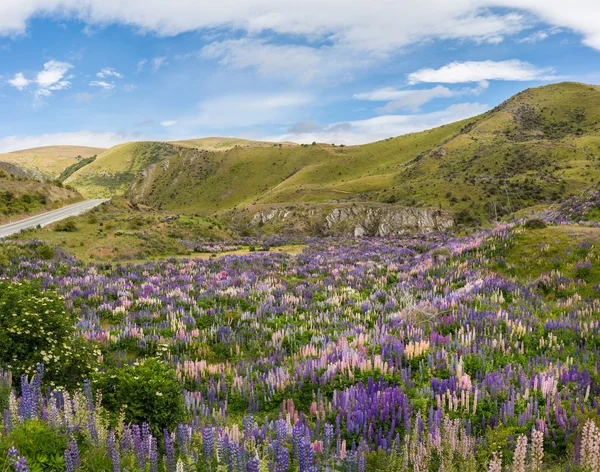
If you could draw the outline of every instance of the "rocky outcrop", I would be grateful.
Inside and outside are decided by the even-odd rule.
[[[453,219],[450,213],[440,210],[402,207],[393,205],[354,204],[337,206],[325,205],[310,205],[299,207],[271,208],[259,210],[252,215],[249,225],[254,228],[267,226],[276,227],[282,232],[317,233],[328,235],[377,236],[381,237],[396,236],[409,233],[437,231],[447,229],[453,225]]]

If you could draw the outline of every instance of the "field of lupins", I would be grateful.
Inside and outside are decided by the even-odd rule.
[[[187,418],[171,430],[157,431],[147,424],[127,424],[123,411],[110,414],[103,405],[96,375],[71,392],[44,383],[43,366],[23,377],[9,396],[2,420],[2,440],[7,449],[2,470],[225,471],[481,471],[600,470],[600,287],[598,280],[600,249],[592,243],[575,243],[566,251],[564,263],[576,276],[553,270],[529,281],[516,279],[505,259],[525,228],[521,225],[508,225],[464,238],[441,234],[396,239],[324,240],[310,242],[299,256],[263,252],[212,260],[174,259],[126,265],[85,265],[73,259],[57,261],[32,257],[37,242],[4,245],[15,257],[1,269],[3,277],[15,283],[35,281],[64,297],[66,308],[77,316],[76,334],[97,347],[97,371],[101,373],[107,364],[122,366],[142,364],[152,358],[173,367],[181,386]],[[26,430],[29,423],[63,440],[64,453],[42,468],[20,452],[12,438]],[[576,200],[561,209],[562,225],[573,216],[568,210],[583,204]],[[0,391],[13,385],[9,371],[0,373]]]

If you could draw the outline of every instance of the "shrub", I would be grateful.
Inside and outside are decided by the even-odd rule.
[[[19,425],[11,431],[10,438],[4,438],[0,443],[0,470],[13,470],[2,468],[8,464],[3,464],[3,459],[7,457],[9,448],[14,446],[18,451],[19,455],[25,457],[30,471],[34,472],[56,472],[65,470],[64,457],[64,451],[67,446],[67,441],[65,436],[60,435],[46,427],[45,424],[37,420],[31,420]]]
[[[535,218],[537,219],[530,219],[525,222],[524,227],[527,229],[543,229],[547,227],[547,225],[543,220],[539,219]]]
[[[476,226],[480,223],[479,219],[472,215],[468,209],[462,209],[455,214],[454,218],[454,222],[455,226]]]
[[[58,232],[74,232],[78,231],[78,228],[76,224],[73,220],[65,220],[67,221],[59,222],[55,225],[54,230]]]
[[[165,428],[172,429],[183,419],[184,407],[182,388],[172,367],[150,358],[142,364],[128,366],[119,368],[115,367],[108,368],[105,372],[94,374],[93,383],[96,390],[101,391],[103,404],[112,414],[115,420],[123,408],[126,422],[137,424],[148,423],[155,436],[161,435]]]
[[[574,266],[575,278],[585,281],[587,281],[590,279],[592,272],[592,264],[588,260],[583,262],[579,262]]]
[[[69,387],[79,384],[91,370],[94,353],[94,345],[81,338],[74,339],[74,318],[66,313],[63,299],[51,291],[42,292],[38,286],[33,284],[0,282],[0,367],[6,367],[11,370],[18,384],[21,375],[32,376],[39,364],[44,364],[45,368],[44,378],[51,383]]]
[[[45,260],[49,260],[53,258],[54,256],[54,250],[50,247],[44,244],[45,245],[40,245],[37,250],[37,254],[41,259]]]

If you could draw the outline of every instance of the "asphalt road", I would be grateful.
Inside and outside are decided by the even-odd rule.
[[[38,226],[45,226],[69,217],[79,215],[109,200],[110,199],[95,199],[80,202],[70,205],[29,218],[12,223],[0,226],[0,239],[21,231],[22,230]]]

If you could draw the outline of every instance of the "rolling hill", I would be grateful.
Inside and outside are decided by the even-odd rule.
[[[105,151],[93,162],[74,172],[66,181],[87,197],[123,195],[136,202],[172,211],[211,215],[246,209],[256,212],[260,209],[303,204],[360,203],[395,204],[403,206],[448,210],[466,220],[488,220],[536,205],[545,205],[580,191],[598,182],[600,175],[600,87],[567,82],[526,90],[480,116],[430,130],[359,146],[338,146],[322,144],[304,145],[253,142],[231,138],[210,138],[169,143],[147,142],[124,144]]]
[[[81,200],[82,196],[74,189],[66,188],[58,184],[47,182],[42,182],[35,180],[28,180],[14,177],[0,169],[0,225],[16,218],[23,218],[40,212],[58,208],[66,204],[73,203]]]
[[[83,158],[88,158],[104,151],[106,149],[81,146],[47,146],[37,148],[22,150],[4,154],[0,154],[0,168],[17,177],[26,177],[41,180],[54,180],[68,167],[78,163]]]

